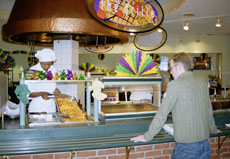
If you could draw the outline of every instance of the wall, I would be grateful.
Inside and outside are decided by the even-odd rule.
[[[126,151],[125,147],[119,147],[121,148],[100,149],[96,150],[78,151],[69,152],[51,153],[41,154],[23,155],[9,156],[8,155],[9,159],[71,159],[122,159],[126,159]],[[137,146],[133,147],[130,152],[129,159],[170,159],[171,154],[172,154],[175,143],[173,142],[169,142],[171,143],[163,143],[151,145],[147,145]],[[230,157],[230,138],[227,138],[222,146],[222,151],[219,155],[218,152],[218,138],[216,137],[210,139],[211,147],[212,151],[211,152],[211,159],[229,159]],[[0,159],[5,159],[2,157],[0,157]],[[221,137],[222,141],[223,137]]]
[[[145,53],[158,53],[161,55],[165,55],[169,56],[174,53],[183,52],[187,52],[194,56],[199,56],[200,53],[207,53],[215,58],[213,60],[214,64],[216,59],[216,54],[218,53],[222,54],[222,85],[230,88],[230,62],[229,64],[230,56],[230,36],[205,36],[199,37],[200,42],[198,43],[196,42],[197,38],[196,36],[181,37],[177,36],[169,36],[164,46],[159,49],[155,51]],[[83,62],[91,62],[97,66],[100,65],[103,67],[107,68],[108,65],[110,68],[114,69],[119,60],[122,55],[131,51],[137,50],[132,43],[122,45],[121,44],[117,45],[110,51],[105,54],[105,59],[102,61],[98,60],[97,54],[92,53],[88,52],[85,48],[80,48],[79,52],[80,54],[80,64]],[[218,74],[215,65],[212,71],[195,71],[195,74],[199,76],[203,76],[207,78],[209,74]]]

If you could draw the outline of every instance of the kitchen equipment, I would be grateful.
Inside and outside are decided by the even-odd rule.
[[[15,119],[15,118],[19,117],[20,112],[19,111],[19,104],[16,104],[8,100],[6,103],[6,110],[5,114],[9,116],[11,119]]]
[[[6,108],[6,103],[8,100],[8,76],[4,74],[1,74],[0,77],[0,113],[4,114],[3,113],[5,112]]]
[[[143,118],[148,118],[154,116],[158,109],[158,107],[151,104],[152,103],[136,104],[131,104],[127,103],[125,104],[121,103],[123,104],[111,104],[103,105],[101,106],[100,119],[101,121],[118,120],[130,119]]]
[[[45,114],[39,113],[32,113],[34,114],[29,114],[29,122],[32,123],[32,122],[35,123],[50,122],[59,122],[59,120],[56,114],[47,114],[43,113]]]

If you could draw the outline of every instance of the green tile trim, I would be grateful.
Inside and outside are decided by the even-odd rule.
[[[119,79],[102,79],[102,82],[140,82],[138,81],[143,82],[148,82],[146,81],[151,82],[162,82],[162,78],[153,78],[155,79],[151,78],[138,78],[134,79],[130,78],[123,78],[125,79],[119,78],[121,79],[117,78]]]

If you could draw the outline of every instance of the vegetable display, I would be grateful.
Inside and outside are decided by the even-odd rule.
[[[60,79],[63,80],[65,80],[66,76],[66,74],[64,70],[62,71],[61,71],[60,75]]]
[[[67,72],[66,76],[67,80],[72,80],[73,79],[73,75],[72,70],[67,70]]]
[[[52,80],[53,79],[53,75],[51,71],[48,71],[47,74],[47,80]]]
[[[39,79],[43,80],[46,79],[47,75],[45,72],[41,71],[40,71],[39,75]]]
[[[32,73],[28,75],[28,70],[27,73],[25,76],[28,81],[28,79],[31,80],[85,80],[85,75],[81,74],[80,73],[77,77],[77,73],[72,71],[73,70],[68,69],[67,72],[64,70],[63,69],[60,73],[56,72],[54,75],[51,71],[48,71],[47,73],[43,71],[35,71],[34,69]],[[32,77],[26,77],[30,75]]]

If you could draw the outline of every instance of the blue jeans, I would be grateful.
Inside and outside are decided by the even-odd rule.
[[[204,141],[189,143],[176,143],[174,150],[172,154],[172,159],[210,159],[211,154],[211,150],[209,140],[204,140]]]

